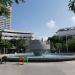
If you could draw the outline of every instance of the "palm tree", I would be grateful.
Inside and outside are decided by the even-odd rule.
[[[18,5],[20,2],[25,2],[25,0],[0,0],[0,16],[9,16],[10,14],[10,9],[9,11],[8,6],[10,6],[10,8],[15,1]]]

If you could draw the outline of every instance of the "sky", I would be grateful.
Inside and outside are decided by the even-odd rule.
[[[74,27],[75,25],[75,14],[73,12],[69,11],[68,4],[69,0],[26,0],[26,3],[22,3],[18,4],[14,3],[13,5],[12,12],[12,28],[15,30],[27,32],[29,32],[33,33],[33,34],[35,38],[39,38],[42,39],[40,38],[47,39],[45,38],[49,37],[53,36],[58,29],[68,27]]]

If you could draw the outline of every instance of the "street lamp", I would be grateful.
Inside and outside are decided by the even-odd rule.
[[[66,34],[66,48],[68,54],[68,43],[67,38],[68,36]]]

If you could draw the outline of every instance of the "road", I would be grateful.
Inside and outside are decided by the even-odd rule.
[[[8,62],[5,64],[0,64],[0,75],[75,75],[75,61],[67,61],[65,62],[55,62],[41,63],[24,63],[24,65],[19,64],[16,62]]]

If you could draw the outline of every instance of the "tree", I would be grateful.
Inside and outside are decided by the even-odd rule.
[[[52,36],[54,37],[50,37],[49,36],[48,41],[50,41],[51,46],[49,47],[54,48],[56,47],[56,43],[62,43],[63,42],[63,38],[59,36]]]
[[[75,37],[73,37],[73,38],[68,40],[68,48],[69,46],[68,50],[69,48],[69,52],[75,52]]]
[[[7,7],[10,6],[10,8],[15,1],[18,5],[20,2],[25,2],[25,0],[0,0],[0,16],[9,16],[10,14],[10,9]]]
[[[17,45],[17,40],[16,39],[12,39],[8,41],[11,43],[16,47]]]
[[[8,41],[12,44],[13,44],[16,49],[19,49],[19,52],[21,48],[22,50],[23,48],[24,52],[28,49],[29,43],[28,39],[12,39]]]
[[[74,12],[75,14],[75,0],[69,0],[69,5],[68,5],[70,10]]]
[[[48,40],[50,40],[50,46],[53,51],[54,47],[57,51],[58,53],[58,51],[61,52],[66,52],[66,36],[52,36],[54,37],[49,37]],[[67,39],[68,48],[68,52],[75,52],[75,36],[68,36]]]
[[[7,49],[9,49],[13,47],[13,44],[11,43],[7,40],[4,40],[4,39],[0,41],[0,53],[6,53],[7,51]]]
[[[3,48],[12,48],[13,46],[14,45],[7,40],[4,40],[4,39],[0,42],[3,44]]]

